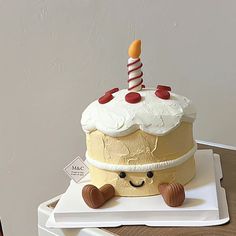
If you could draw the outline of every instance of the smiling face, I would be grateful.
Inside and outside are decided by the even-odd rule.
[[[130,196],[149,195],[153,195],[157,194],[158,189],[157,188],[158,185],[154,184],[156,183],[156,178],[153,173],[155,172],[134,173],[132,172],[117,172],[115,173],[110,173],[107,175],[111,175],[116,176],[114,182],[112,181],[115,185],[116,195],[125,196]]]
[[[154,180],[155,176],[151,177],[151,178],[147,176],[147,173],[143,173],[121,172],[113,172],[99,169],[93,166],[90,166],[90,173],[92,179],[92,183],[94,183],[99,187],[107,183],[111,184],[115,187],[116,195],[121,196],[131,196],[150,195],[156,195],[158,190],[156,184],[154,184]]]

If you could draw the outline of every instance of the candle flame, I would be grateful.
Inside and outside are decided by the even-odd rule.
[[[140,58],[139,57],[141,53],[141,40],[134,40],[129,47],[128,52],[129,56],[134,59],[136,58]]]

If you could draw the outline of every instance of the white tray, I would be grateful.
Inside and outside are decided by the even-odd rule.
[[[90,209],[84,202],[81,195],[81,191],[84,185],[89,183],[89,180],[84,180],[78,184],[72,181],[66,192],[62,196],[60,200],[46,224],[47,227],[64,228],[99,227],[114,227],[124,225],[170,226],[201,226],[218,225],[226,223],[229,219],[228,208],[226,198],[225,191],[220,184],[220,179],[222,179],[222,173],[219,154],[213,154],[212,150],[198,150],[195,155],[196,165],[196,176],[190,183],[185,186],[186,194],[186,198],[184,204],[180,207],[174,208],[167,206],[160,195],[145,197],[116,197],[109,201],[102,207],[98,209]]]

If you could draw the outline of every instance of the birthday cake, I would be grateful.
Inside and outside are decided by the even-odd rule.
[[[183,204],[185,196],[184,191],[184,185],[190,181],[195,175],[195,169],[194,154],[196,150],[196,144],[193,138],[193,124],[196,114],[195,110],[191,102],[188,98],[174,93],[172,88],[168,86],[159,85],[155,88],[145,88],[143,81],[142,63],[140,58],[141,50],[141,40],[136,40],[129,46],[128,73],[128,89],[121,89],[115,88],[108,91],[101,97],[97,100],[91,103],[83,112],[81,121],[82,127],[86,134],[86,140],[87,146],[86,159],[89,165],[89,169],[91,180],[91,184],[85,186],[82,193],[84,199],[88,206],[95,208],[102,206],[104,202],[110,199],[115,195],[120,196],[129,196],[140,197],[161,194],[166,202],[169,206],[178,206]]]

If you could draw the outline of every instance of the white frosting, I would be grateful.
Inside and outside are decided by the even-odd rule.
[[[177,127],[182,121],[191,122],[195,121],[196,114],[195,110],[190,100],[183,96],[171,93],[170,99],[166,100],[160,98],[155,95],[155,89],[143,89],[139,92],[142,97],[141,101],[135,104],[131,104],[125,101],[125,95],[130,92],[125,88],[113,94],[114,98],[106,104],[100,104],[97,100],[91,103],[83,112],[81,122],[83,130],[87,133],[96,130],[98,130],[110,136],[117,137],[127,135],[139,129],[147,133],[159,136],[160,135],[164,135]]]
[[[194,144],[193,148],[183,155],[179,157],[176,159],[153,163],[146,164],[130,165],[125,165],[113,164],[102,162],[95,160],[88,156],[87,152],[86,155],[86,159],[88,163],[100,169],[102,169],[112,171],[116,171],[135,172],[144,172],[158,170],[162,170],[175,167],[183,163],[193,156],[197,149],[197,145],[195,141]]]

